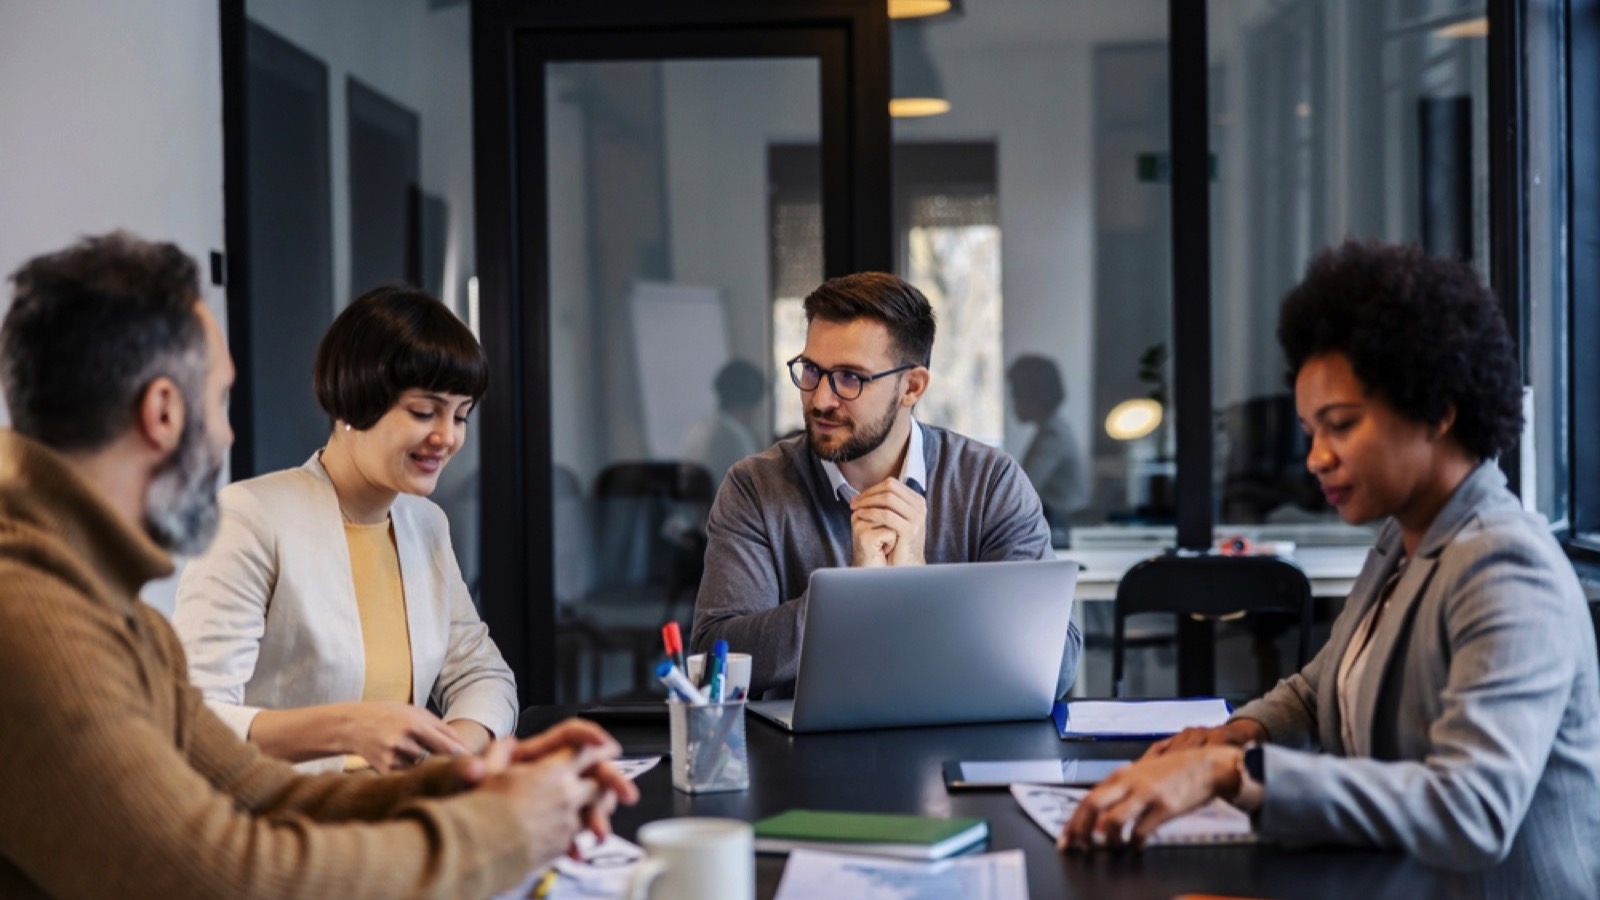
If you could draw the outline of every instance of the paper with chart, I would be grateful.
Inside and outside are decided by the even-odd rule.
[[[848,898],[852,900],[1025,900],[1028,896],[1025,861],[1022,850],[963,856],[935,862],[923,862],[797,849],[790,854],[774,900],[808,900],[815,897]]]
[[[1148,842],[1148,846],[1225,843],[1250,843],[1256,841],[1249,815],[1219,799],[1214,799],[1211,803],[1161,824]],[[1025,812],[1052,839],[1059,838],[1066,823],[1075,811],[1080,800],[1089,793],[1088,789],[1056,786],[1016,784],[1011,787],[1011,793]]]

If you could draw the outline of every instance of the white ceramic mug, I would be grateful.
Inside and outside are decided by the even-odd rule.
[[[755,893],[755,866],[752,825],[732,818],[668,818],[645,824],[638,830],[637,841],[648,854],[630,881],[626,895],[631,900],[753,900]]]
[[[736,689],[742,692],[742,696],[747,700],[751,680],[752,662],[750,655],[745,653],[734,653],[730,652],[727,659],[728,677],[728,688],[727,699],[733,699],[733,691]],[[705,661],[705,654],[695,654],[687,658],[686,662],[688,678],[698,685],[704,684],[701,676]]]

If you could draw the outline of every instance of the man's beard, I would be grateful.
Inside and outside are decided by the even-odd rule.
[[[209,545],[217,531],[219,516],[216,493],[221,477],[223,461],[220,457],[213,459],[205,439],[205,424],[201,416],[191,416],[185,424],[178,448],[161,466],[153,478],[146,496],[145,528],[156,544],[170,552],[186,556],[197,555]]]
[[[812,451],[821,459],[838,464],[852,462],[872,452],[884,443],[893,425],[899,404],[891,403],[883,416],[875,422],[867,425],[858,424],[852,428],[851,437],[830,451],[820,447],[814,430],[809,425],[819,419],[831,422],[844,421],[831,418],[824,418],[811,411],[805,413],[808,422],[807,437]]]

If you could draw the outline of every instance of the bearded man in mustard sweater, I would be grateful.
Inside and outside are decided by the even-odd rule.
[[[528,740],[501,739],[480,756],[433,760],[397,776],[298,775],[288,764],[266,758],[214,715],[188,681],[181,646],[165,619],[138,599],[143,583],[172,573],[171,553],[191,555],[205,547],[217,527],[216,485],[232,436],[224,410],[234,371],[223,335],[200,298],[195,263],[178,249],[116,232],[30,261],[14,274],[15,298],[0,330],[0,383],[14,426],[0,433],[0,772],[0,896],[73,898],[485,897],[507,890],[563,851],[582,828],[605,832],[614,804],[636,800],[636,789],[611,766],[619,746],[597,726],[575,720]]]

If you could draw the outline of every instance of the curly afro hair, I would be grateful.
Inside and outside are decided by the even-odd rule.
[[[1463,447],[1479,459],[1491,458],[1515,445],[1523,427],[1520,366],[1500,306],[1474,269],[1465,262],[1427,256],[1419,247],[1350,241],[1324,250],[1309,263],[1304,280],[1287,294],[1281,307],[1277,335],[1288,362],[1288,382],[1291,387],[1309,358],[1330,353],[1344,354],[1359,380],[1412,420],[1437,425],[1452,405],[1456,411],[1452,432]]]

